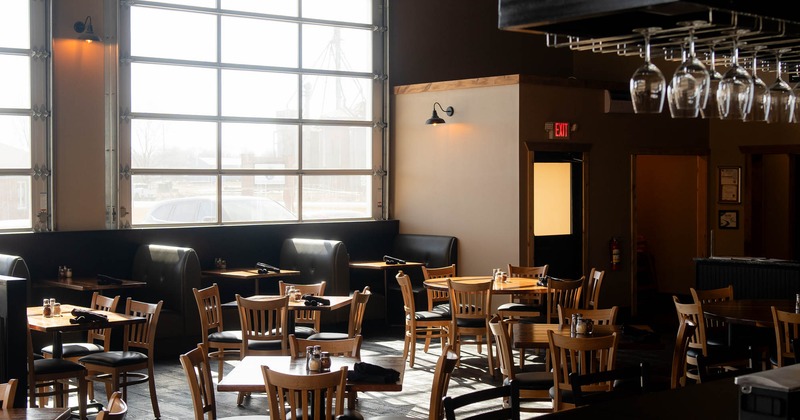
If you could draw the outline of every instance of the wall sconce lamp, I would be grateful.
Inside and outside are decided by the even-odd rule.
[[[424,123],[430,125],[444,124],[446,121],[438,116],[436,109],[437,104],[440,109],[448,116],[452,116],[454,113],[454,109],[452,106],[448,106],[445,110],[438,102],[435,102],[433,108],[432,116]]]
[[[94,33],[91,16],[87,16],[84,22],[78,21],[73,25],[74,30],[81,35],[78,36],[78,39],[90,43],[95,41],[99,42],[102,40]]]

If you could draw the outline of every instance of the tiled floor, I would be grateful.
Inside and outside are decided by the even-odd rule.
[[[359,394],[358,410],[367,418],[381,415],[396,414],[417,418],[427,418],[433,372],[436,361],[440,354],[440,347],[434,346],[428,354],[424,353],[420,342],[417,351],[415,367],[406,369],[403,392]],[[157,390],[162,419],[188,419],[193,417],[191,401],[184,374],[177,359],[156,362]],[[448,395],[455,395],[500,384],[500,379],[489,377],[485,353],[478,354],[474,346],[465,346],[462,350],[462,363],[453,374],[449,387]],[[365,328],[365,341],[362,346],[362,354],[402,354],[402,327],[386,327],[379,325]],[[656,382],[664,375],[670,359],[671,346],[668,336],[655,346],[646,346],[642,349],[620,351],[619,363],[636,363],[643,360],[651,364]],[[268,413],[266,395],[254,395],[245,401],[244,406],[236,406],[236,393],[216,392],[219,417]],[[129,408],[127,420],[152,419],[153,415],[147,386],[143,384],[129,388],[128,400]],[[523,418],[529,418],[537,415],[523,413]],[[103,390],[97,386],[98,396],[103,395]],[[527,365],[536,365],[532,357]],[[226,369],[233,369],[231,363]]]

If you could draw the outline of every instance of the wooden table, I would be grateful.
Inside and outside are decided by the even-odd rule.
[[[499,282],[493,281],[492,288],[492,294],[540,294],[548,292],[547,286],[538,286],[538,279],[517,277],[509,277],[507,282]],[[450,277],[451,281],[471,284],[489,281],[492,280],[491,276],[463,276],[461,277]],[[426,279],[423,283],[425,287],[440,290],[448,290],[447,278]]]
[[[294,311],[299,310],[308,310],[326,312],[335,310],[349,306],[352,301],[352,296],[319,296],[322,298],[328,299],[331,305],[306,306],[304,300],[289,300],[289,313],[287,321],[287,326],[288,334],[293,334],[295,329],[294,316]],[[248,299],[265,300],[281,297],[276,295],[257,295],[248,297]],[[231,301],[223,304],[222,306],[228,308],[238,308],[237,301]]]
[[[209,276],[235,280],[243,280],[254,281],[255,286],[254,291],[254,295],[259,295],[259,280],[267,278],[283,278],[295,276],[299,276],[301,271],[291,270],[281,270],[278,272],[269,271],[265,273],[259,273],[258,269],[233,268],[231,269],[223,269],[203,270],[202,274]]]
[[[232,371],[226,374],[216,387],[218,392],[266,392],[261,366],[265,365],[272,369],[283,373],[299,375],[314,375],[306,371],[306,358],[299,358],[293,359],[289,356],[246,356],[236,365]],[[354,408],[354,401],[357,392],[398,392],[402,390],[405,366],[405,362],[402,356],[367,356],[359,358],[343,357],[331,357],[332,365],[330,371],[337,371],[343,366],[347,366],[351,370],[356,362],[360,361],[395,370],[400,373],[400,378],[397,382],[388,384],[360,382],[347,382],[346,389],[350,396],[348,400],[348,408]]]
[[[147,283],[138,281],[126,280],[121,280],[119,284],[115,283],[101,284],[98,283],[99,279],[86,277],[74,277],[70,278],[48,279],[39,280],[35,283],[40,286],[49,286],[62,288],[79,291],[96,291],[122,289],[146,287]]]
[[[388,324],[388,271],[394,269],[401,270],[410,267],[420,267],[426,264],[419,262],[407,261],[403,264],[388,264],[384,261],[361,261],[359,262],[350,262],[348,266],[352,269],[382,271],[383,275],[383,291],[387,304],[384,304],[385,315],[384,313],[385,322]]]
[[[735,299],[730,301],[703,304],[704,315],[708,318],[712,318],[726,323],[728,327],[727,337],[729,346],[733,346],[735,341],[734,325],[742,325],[751,327],[768,328],[774,328],[771,306],[776,306],[778,310],[794,312],[795,308],[795,300],[755,299]]]
[[[0,420],[65,420],[71,418],[71,411],[67,408],[43,408],[14,408],[2,410],[0,408]]]
[[[569,336],[570,332],[569,326],[562,326],[558,324],[532,323],[516,322],[512,324],[513,344],[514,348],[547,348],[549,345],[548,331],[553,331],[558,334]],[[582,334],[576,336],[590,338],[608,336],[615,332],[621,333],[623,328],[619,325],[594,325],[592,334]]]
[[[27,307],[27,317],[30,330],[48,333],[53,333],[53,358],[60,358],[62,355],[62,342],[61,335],[63,332],[76,331],[83,331],[96,328],[102,328],[129,325],[146,322],[146,318],[118,313],[114,312],[95,310],[85,307],[67,304],[61,304],[62,316],[55,316],[47,318],[42,315],[42,306]],[[91,323],[73,324],[69,321],[74,317],[70,314],[73,309],[77,309],[89,311],[107,316],[108,320],[102,323]]]

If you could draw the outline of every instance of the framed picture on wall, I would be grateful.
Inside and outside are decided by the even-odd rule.
[[[738,229],[738,210],[719,210],[719,229]]]
[[[737,204],[741,202],[741,167],[729,167],[719,166],[719,185],[718,198],[720,203],[733,203]]]

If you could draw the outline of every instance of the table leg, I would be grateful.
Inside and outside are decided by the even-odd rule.
[[[260,295],[259,288],[260,279],[256,278],[255,280],[255,284],[254,293],[256,295]]]
[[[383,271],[384,279],[384,290],[383,288],[384,298],[385,324],[389,326],[389,322],[388,315],[389,317],[388,306],[389,308],[388,301],[388,270],[381,270]]]
[[[62,358],[63,354],[63,350],[62,335],[60,331],[55,331],[53,334],[53,358]]]

